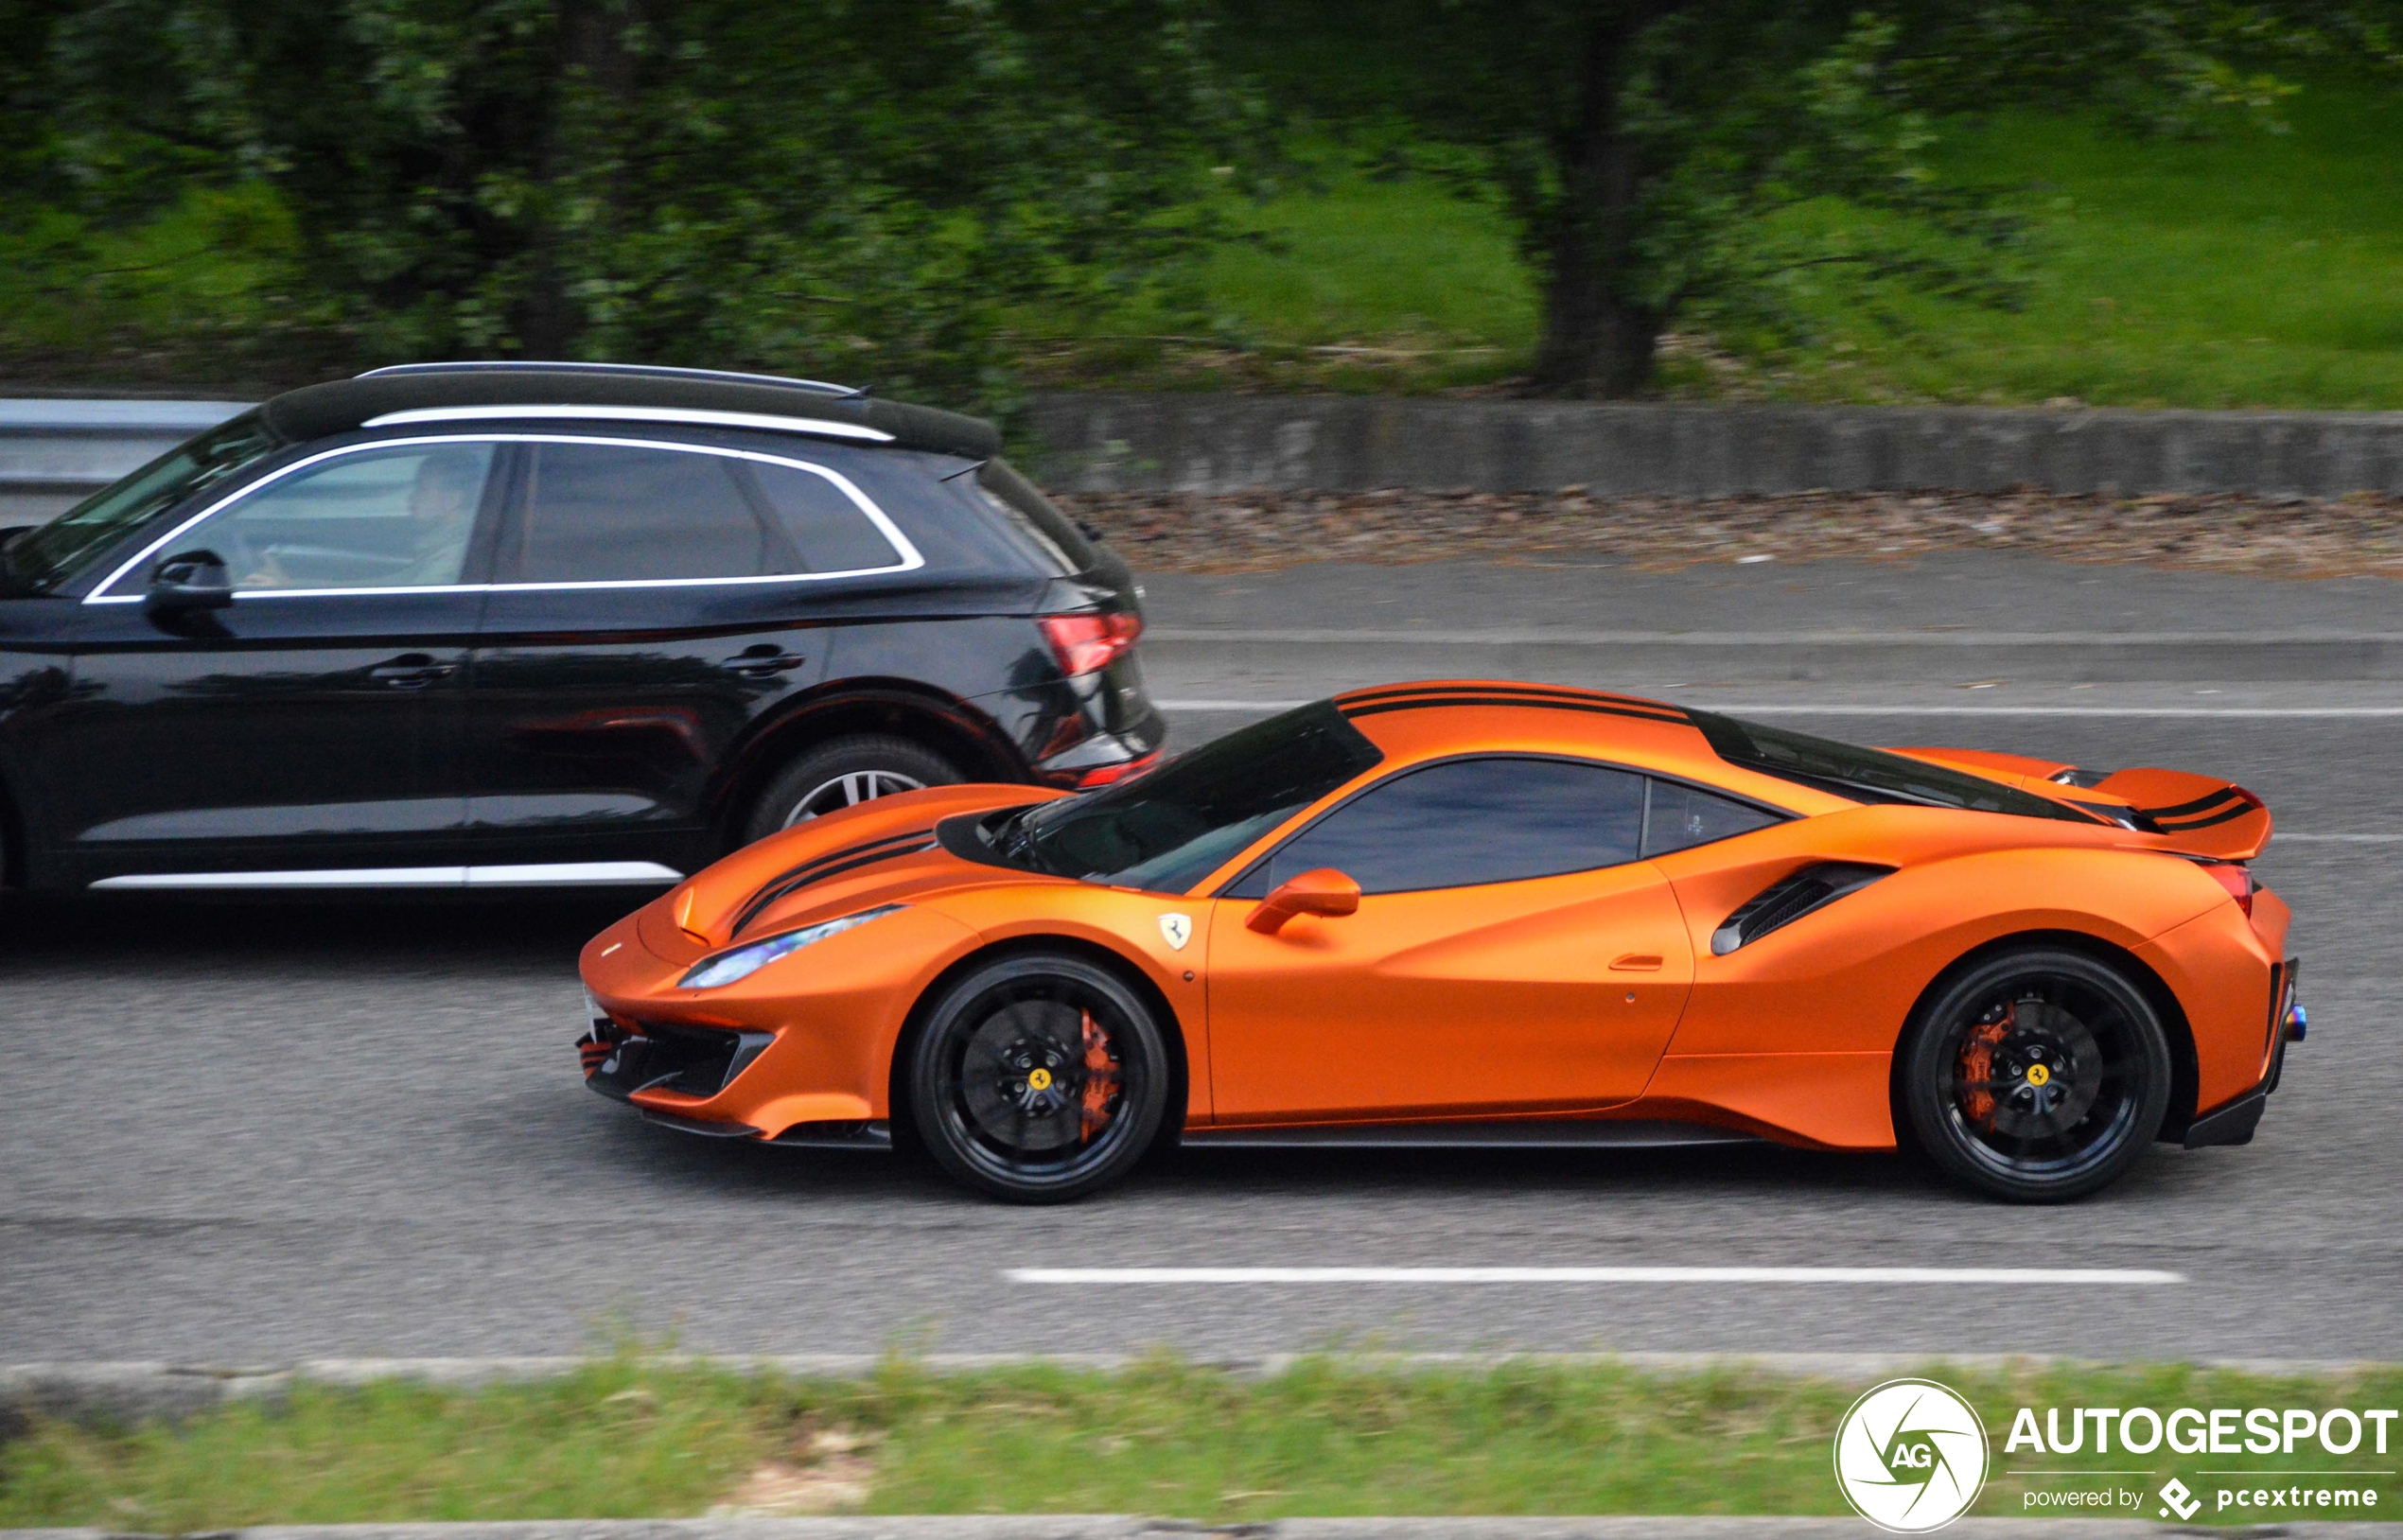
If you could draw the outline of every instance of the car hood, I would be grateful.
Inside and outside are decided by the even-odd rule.
[[[806,822],[745,848],[696,874],[643,912],[640,934],[645,948],[673,960],[693,958],[726,946],[885,904],[913,902],[973,886],[1063,883],[1065,879],[961,859],[936,842],[935,826],[944,818],[1053,799],[1064,793],[1018,785],[981,784],[935,788],[890,796]]]

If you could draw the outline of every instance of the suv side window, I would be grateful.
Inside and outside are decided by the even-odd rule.
[[[535,583],[746,577],[798,569],[798,560],[771,532],[735,480],[729,457],[665,448],[542,442],[528,445],[517,531],[517,581]]]
[[[800,570],[815,573],[871,571],[895,567],[903,558],[845,491],[830,477],[795,466],[757,461],[733,461],[738,479],[748,479],[802,564]]]
[[[1395,893],[1518,881],[1635,862],[1641,849],[1646,777],[1605,766],[1533,758],[1491,757],[1441,763],[1404,773],[1375,786],[1286,844],[1228,891],[1230,897],[1257,897],[1301,872],[1325,866],[1338,867],[1359,883],[1364,894]]]
[[[441,586],[461,582],[494,455],[493,444],[468,442],[406,445],[336,454],[268,481],[173,542],[177,549],[210,549],[221,557],[236,589],[256,591]]]
[[[1737,835],[1780,821],[1778,817],[1756,807],[1675,782],[1654,780],[1645,822],[1642,853],[1648,858]]]

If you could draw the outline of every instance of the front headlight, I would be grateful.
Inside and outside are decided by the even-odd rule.
[[[679,981],[680,988],[703,989],[726,986],[746,977],[762,968],[799,949],[905,907],[899,904],[889,904],[850,916],[822,922],[718,953],[694,965]]]

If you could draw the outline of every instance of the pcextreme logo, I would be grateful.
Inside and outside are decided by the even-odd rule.
[[[1982,1420],[1961,1396],[1943,1385],[1925,1379],[1898,1379],[1874,1387],[1852,1405],[1839,1424],[1834,1445],[1834,1470],[1839,1486],[1855,1511],[1875,1527],[1896,1533],[1921,1534],[1952,1523],[1973,1505],[1986,1480],[1990,1451]]]

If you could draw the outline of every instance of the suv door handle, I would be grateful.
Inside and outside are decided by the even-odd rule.
[[[410,654],[368,671],[371,679],[394,689],[415,690],[424,688],[456,673],[458,664],[437,662],[428,654]]]
[[[764,679],[800,667],[807,661],[803,655],[784,653],[772,644],[760,644],[739,655],[723,660],[720,666],[730,672],[748,677]]]

